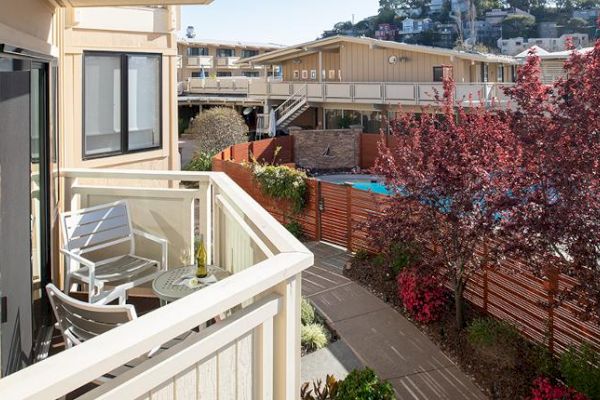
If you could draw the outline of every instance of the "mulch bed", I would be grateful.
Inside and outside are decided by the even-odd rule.
[[[454,302],[449,298],[448,306],[440,321],[427,325],[423,325],[415,321],[404,309],[397,293],[397,284],[393,273],[387,265],[373,265],[369,260],[355,259],[347,264],[343,274],[349,278],[359,283],[381,299],[391,305],[400,313],[408,319],[423,332],[429,336],[435,344],[466,373],[471,376],[474,381],[490,399],[511,400],[527,398],[530,393],[531,382],[539,375],[533,364],[532,359],[536,353],[533,345],[523,339],[514,343],[511,349],[494,349],[483,354],[468,343],[465,330],[458,330],[454,318]],[[466,324],[475,319],[484,316],[480,311],[466,303],[464,312]],[[506,356],[507,352],[516,355],[507,362]]]

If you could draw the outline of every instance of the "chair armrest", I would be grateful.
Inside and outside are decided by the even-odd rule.
[[[60,249],[60,252],[77,262],[90,268],[91,269],[95,268],[96,265],[97,264],[85,258],[66,249]]]
[[[162,260],[161,261],[161,269],[165,270],[167,269],[168,249],[168,243],[166,239],[160,237],[137,229],[133,229],[134,234],[146,239],[154,242],[160,245],[161,247]]]

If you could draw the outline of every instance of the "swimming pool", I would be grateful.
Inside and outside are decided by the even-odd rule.
[[[337,174],[335,175],[327,175],[319,176],[318,179],[322,181],[337,184],[350,184],[354,188],[358,190],[369,191],[379,194],[389,195],[390,193],[383,182],[383,178],[377,175],[359,174]]]

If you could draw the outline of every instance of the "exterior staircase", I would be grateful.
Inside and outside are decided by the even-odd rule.
[[[275,110],[276,125],[274,131],[278,128],[284,128],[288,126],[297,118],[309,108],[307,93],[307,85],[305,85],[289,97],[280,105]],[[270,126],[271,122],[269,114],[259,114],[257,122],[257,134],[263,135],[272,131]]]

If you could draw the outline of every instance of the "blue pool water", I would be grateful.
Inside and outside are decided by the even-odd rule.
[[[388,195],[391,193],[389,191],[383,183],[379,182],[355,182],[357,183],[352,183],[353,188],[360,190],[366,191],[370,191],[374,193]]]
[[[374,175],[360,174],[339,174],[337,175],[328,175],[320,176],[319,180],[332,183],[341,184],[351,184],[354,189],[368,191],[379,194],[389,195],[390,193],[383,183],[382,178]]]

